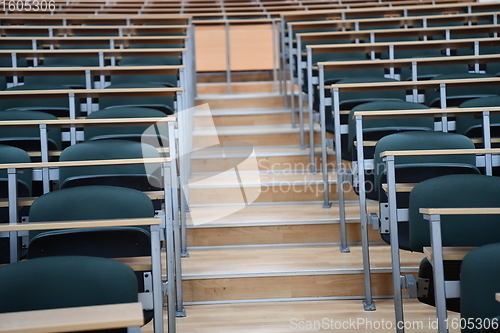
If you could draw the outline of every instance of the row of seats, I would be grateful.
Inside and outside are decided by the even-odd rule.
[[[127,263],[131,257],[135,274],[133,278],[121,268],[118,274],[123,274],[125,281],[135,280],[135,286],[122,285],[133,297],[114,298],[103,292],[98,301],[92,291],[86,299],[79,298],[78,287],[73,294],[76,298],[72,306],[79,306],[142,301],[144,313],[144,324],[153,319],[155,332],[163,332],[163,294],[168,296],[168,330],[175,333],[175,316],[183,314],[180,261],[180,221],[177,176],[177,146],[185,145],[184,132],[176,143],[176,122],[166,130],[160,122],[153,135],[145,135],[149,127],[160,121],[166,121],[168,115],[176,115],[182,107],[191,105],[192,90],[181,95],[176,93],[179,80],[184,74],[181,67],[177,67],[172,75],[145,75],[136,70],[131,75],[111,76],[111,85],[105,89],[69,89],[61,84],[83,83],[86,88],[88,75],[72,76],[25,76],[16,85],[2,92],[5,97],[22,93],[27,99],[2,99],[0,119],[18,124],[13,128],[4,127],[0,129],[1,142],[11,146],[0,146],[2,161],[22,172],[17,176],[2,168],[3,198],[9,198],[9,206],[1,209],[3,222],[10,222],[13,229],[21,219],[29,221],[28,228],[36,228],[36,222],[59,221],[90,221],[84,229],[62,229],[50,225],[45,231],[30,230],[29,234],[10,234],[10,238],[2,238],[2,262],[11,262],[18,259],[13,253],[18,252],[21,258],[27,258],[26,263],[7,264],[8,270],[36,267],[49,261],[47,257],[55,257],[63,263],[72,259],[59,256],[75,256],[75,263],[84,263],[115,267],[91,257],[120,258]],[[14,311],[68,306],[65,300],[56,298],[53,302],[44,302],[19,308],[14,305],[9,311]],[[59,66],[89,66],[83,61],[52,58],[55,72]],[[155,72],[149,67],[148,57],[135,58],[143,63],[123,62],[120,67],[144,66],[146,74]],[[43,123],[47,128],[47,141],[52,162],[44,162],[44,136]],[[77,140],[72,137],[70,147],[64,144],[65,132],[61,127],[70,127],[70,137],[77,128]],[[162,264],[160,256],[160,240],[165,240],[167,259]],[[51,88],[57,98],[38,98],[35,91],[49,92]],[[25,204],[30,210],[13,211],[17,197],[22,198],[20,207]],[[40,168],[42,172],[43,189],[37,188]],[[68,121],[64,119],[75,105],[77,110]],[[31,163],[40,161],[39,154],[27,154],[42,151],[42,163]],[[87,118],[82,120],[80,111],[87,111]],[[36,124],[30,128],[22,128],[29,122]],[[162,280],[165,270],[167,275],[166,285]],[[16,177],[19,181],[17,186],[11,184]],[[189,80],[181,81],[187,89]],[[65,224],[70,228],[78,222]],[[29,70],[44,70],[41,66]],[[18,188],[13,197],[12,187]],[[135,117],[137,121],[125,123]],[[188,64],[190,60],[182,59]]]
[[[498,165],[492,152],[474,149],[494,146],[498,118],[489,114],[500,107],[499,91],[496,78],[481,71],[495,75],[496,57],[485,57],[481,65],[471,57],[459,56],[451,51],[455,42],[446,34],[447,43],[430,41],[433,28],[428,28],[429,37],[418,42],[377,41],[400,28],[353,32],[329,32],[321,27],[346,30],[346,25],[324,22],[318,17],[317,29],[313,20],[302,23],[304,33],[291,30],[293,23],[289,23],[288,47],[282,55],[283,63],[289,62],[291,86],[298,85],[300,97],[306,93],[312,134],[314,119],[319,119],[322,133],[322,168],[326,189],[329,182],[327,164],[327,132],[336,136],[329,146],[335,149],[339,189],[340,216],[345,218],[344,191],[353,189],[360,197],[361,224],[365,278],[365,310],[376,309],[371,293],[368,232],[369,224],[379,231],[383,240],[391,245],[396,320],[403,323],[402,289],[407,289],[410,296],[437,307],[440,332],[445,332],[446,304],[443,311],[444,294],[452,297],[447,303],[448,310],[459,311],[465,320],[472,318],[491,319],[500,314],[500,309],[493,297],[499,285],[484,276],[490,265],[483,253],[492,254],[498,247],[494,224],[496,216],[474,217],[480,225],[471,222],[470,217],[442,216],[441,221],[442,242],[437,240],[441,235],[431,236],[428,219],[432,220],[434,216],[423,217],[421,209],[437,207],[499,207],[494,198],[498,187],[494,166]],[[422,260],[418,281],[411,276],[401,276],[399,250],[422,252],[432,244],[434,257]],[[435,248],[440,242],[444,246],[487,246],[474,251],[461,263],[445,261],[443,274],[440,250]],[[458,48],[471,48],[468,52],[473,55],[487,53],[493,49],[481,49],[482,45],[494,46],[494,37],[477,36],[467,42],[455,41]],[[443,71],[447,61],[440,61],[434,66],[422,67],[443,56],[438,51],[431,60],[428,50],[417,59],[419,48],[426,49],[434,46],[445,51],[452,75]],[[449,32],[461,29],[459,35],[481,29],[480,25],[462,28],[446,27]],[[368,214],[367,202],[378,201],[378,214]],[[422,78],[397,68],[413,66],[411,70],[428,76]],[[459,281],[464,277],[457,289],[445,283],[443,278]],[[361,24],[367,24],[369,20],[350,22],[350,28],[358,30]],[[349,252],[344,228],[341,251]],[[399,57],[408,57],[405,63],[398,66]],[[496,29],[496,20],[484,22]],[[466,110],[478,116],[461,116]],[[329,206],[328,194],[325,190],[325,206]],[[404,39],[394,32],[392,40]],[[387,60],[380,60],[385,47]],[[419,30],[405,24],[404,30]],[[439,151],[451,151],[453,153],[440,155]],[[312,111],[319,111],[319,116],[315,118]],[[399,82],[407,77],[410,82]],[[433,153],[425,153],[436,149],[441,150]],[[300,98],[299,113],[303,105]],[[460,65],[463,73],[457,74]],[[455,289],[463,296],[458,298]],[[470,332],[481,331],[474,327]],[[340,41],[343,35],[347,43]],[[307,54],[301,53],[306,46]]]

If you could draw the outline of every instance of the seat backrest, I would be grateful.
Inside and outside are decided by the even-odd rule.
[[[500,243],[493,243],[475,249],[468,253],[462,261],[460,277],[460,300],[461,318],[467,322],[471,321],[484,323],[484,328],[489,328],[493,331],[497,331],[497,329],[500,318],[492,319],[500,314],[500,304],[493,295],[497,294],[500,287],[500,281],[498,277],[500,273]],[[474,330],[461,330],[464,332],[491,332],[488,330],[472,329]]]
[[[59,116],[69,117],[69,98],[65,96],[61,98],[29,98],[27,97],[23,99],[3,99],[0,103],[0,109],[3,110],[21,108],[38,111],[42,111]],[[5,90],[7,91],[43,90],[64,90],[69,88],[63,85],[46,83],[32,83],[15,86]],[[75,112],[77,117],[80,113],[80,109],[77,102]]]
[[[162,111],[166,114],[174,114],[174,97],[164,97],[105,97],[99,98],[99,108],[102,109],[117,106],[129,106],[148,107]],[[154,83],[126,82],[128,83],[122,83],[109,85],[104,89],[135,88],[165,88],[165,85]]]
[[[385,174],[386,166],[380,155],[383,151],[414,150],[460,149],[474,149],[474,144],[470,139],[460,134],[430,131],[426,132],[419,131],[417,132],[407,132],[392,134],[384,137],[379,140],[376,146],[374,155],[375,175],[375,187],[380,193],[382,178]],[[396,176],[398,180],[406,178],[408,182],[417,182],[440,175],[439,168],[457,167],[469,170],[474,173],[479,173],[476,167],[476,160],[475,155],[437,155],[435,156],[403,156],[395,158]],[[425,174],[419,174],[415,171],[421,168],[426,168]],[[413,177],[413,181],[409,180]]]
[[[86,127],[84,130],[85,141],[108,139],[125,139],[137,141],[141,141],[141,136],[149,126],[121,126],[105,127],[98,126],[94,127]],[[155,109],[138,107],[130,107],[125,106],[100,110],[92,113],[86,118],[89,119],[125,118],[143,118],[156,117],[160,118],[165,117],[165,113]]]
[[[430,179],[417,184],[410,193],[409,212],[410,247],[412,251],[422,252],[424,246],[430,246],[429,222],[419,212],[419,208],[467,208],[500,207],[500,178],[482,175],[465,175],[449,175]],[[441,216],[442,246],[478,246],[498,242],[500,230],[500,226],[497,215],[486,215],[470,216],[460,215],[458,216]]]
[[[446,88],[446,99],[447,107],[455,107],[468,100],[480,97],[495,96],[500,92],[500,88],[496,85],[484,86],[476,86],[470,85],[470,86],[458,88],[450,86]],[[467,79],[474,79],[489,78],[494,77],[487,74],[473,73],[456,73],[454,74],[444,74],[435,76],[430,80],[444,80]],[[425,89],[425,103],[431,107],[440,107],[440,94],[439,89],[436,89]]]
[[[456,129],[457,133],[460,133],[472,138],[483,137],[482,128],[482,114],[477,113],[477,116],[460,116],[456,118]],[[486,97],[471,99],[460,104],[459,108],[486,107],[500,106],[500,96],[489,96],[491,97]],[[500,135],[500,115],[496,113],[490,113],[491,135],[496,136]]]
[[[112,186],[86,186],[58,190],[42,195],[34,201],[30,209],[29,222],[91,220],[131,218],[149,218],[154,217],[154,210],[152,202],[146,194],[136,190]],[[145,227],[121,227],[116,228],[81,229],[71,230],[41,231],[30,231],[30,243],[28,251],[28,258],[45,256],[62,255],[89,255],[113,258],[150,255],[149,229]]]
[[[18,262],[0,267],[0,313],[61,308],[136,302],[138,298],[137,280],[132,269],[123,263],[113,260],[94,257],[68,256],[41,258]]]
[[[161,177],[159,174],[147,174],[144,164],[133,164],[127,165],[86,166],[82,167],[62,167],[59,171],[60,188],[64,188],[87,185],[111,185],[129,187],[144,191],[149,190],[156,190],[161,187]],[[137,142],[125,140],[99,140],[80,143],[66,148],[61,154],[60,161],[74,161],[97,160],[122,159],[132,159],[143,158],[143,156],[152,157],[161,157],[155,147]]]
[[[29,151],[40,151],[40,131],[37,127],[21,128],[0,128],[0,143],[14,146]],[[19,120],[56,120],[57,117],[48,113],[39,111],[19,110],[0,111],[0,121]],[[48,144],[49,150],[57,150],[61,149],[61,129],[49,126],[47,130]]]
[[[402,131],[417,130],[423,130],[425,131],[434,129],[434,121],[433,117],[425,117],[411,118],[403,116],[399,118],[391,118],[371,119],[363,120],[363,131],[367,134],[363,136],[365,140],[377,140],[386,135]],[[348,132],[349,152],[353,152],[353,146],[356,136],[356,122],[353,116],[356,111],[370,111],[393,110],[407,110],[428,109],[428,107],[422,104],[396,100],[380,101],[370,102],[358,105],[351,109],[348,119]]]

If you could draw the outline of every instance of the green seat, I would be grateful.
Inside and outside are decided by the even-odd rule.
[[[91,141],[107,139],[126,139],[140,142],[144,132],[150,125],[146,125],[144,126],[123,126],[103,127],[99,126],[95,127],[86,127],[84,130],[85,141]],[[154,109],[138,107],[125,107],[118,107],[96,111],[87,116],[87,119],[98,119],[121,118],[143,118],[156,117],[161,118],[165,117],[165,113]],[[168,142],[168,138],[163,138],[161,142]]]
[[[36,98],[14,99],[5,99],[0,102],[0,110],[17,109],[36,111],[41,111],[52,114],[58,117],[69,117],[69,99],[67,95],[61,98]],[[6,91],[44,90],[64,90],[69,88],[60,84],[38,83],[33,83],[31,84],[27,84],[16,86],[6,89]],[[75,102],[75,115],[79,117],[80,113],[79,103]]]
[[[36,127],[30,127],[28,128],[0,128],[0,144],[8,145],[20,148],[26,151],[41,151],[40,140],[40,130]],[[12,110],[0,111],[0,121],[23,120],[23,121],[34,120],[56,120],[57,118],[53,115],[44,112],[34,111]],[[57,150],[61,150],[61,129],[49,126],[47,132],[49,151]],[[39,161],[39,158],[33,158],[33,161]]]
[[[36,199],[31,206],[29,216],[30,223],[49,221],[68,221],[137,218],[151,218],[155,215],[153,204],[147,195],[134,189],[112,186],[86,186],[82,187],[62,189],[45,194]],[[125,227],[71,229],[42,231],[30,231],[29,237],[30,239],[27,256],[29,260],[35,258],[68,255],[75,256],[87,256],[109,258],[140,257],[151,256],[151,239],[148,227],[131,226]],[[142,271],[138,271],[135,291],[144,291]],[[145,316],[146,321],[151,320],[153,313],[151,309],[147,309]]]
[[[475,87],[471,85],[470,86],[458,88],[452,87],[448,87],[446,90],[446,101],[447,107],[456,107],[467,100],[481,97],[496,96],[499,90],[497,85]],[[446,80],[469,79],[491,78],[491,75],[475,73],[460,73],[456,74],[449,74],[437,75],[430,80]],[[431,107],[440,107],[440,96],[439,89],[425,89],[425,103]]]
[[[123,106],[146,107],[159,110],[167,114],[174,114],[174,97],[104,97],[99,99],[99,108],[102,109],[119,106]],[[113,84],[105,88],[107,89],[134,88],[165,88],[165,86],[161,84],[128,82],[128,83]]]
[[[137,83],[155,84],[162,85],[166,87],[174,87],[178,86],[178,76],[175,74],[157,74],[153,75],[115,75],[111,76],[111,85],[126,84],[132,82]]]
[[[421,118],[417,118],[399,117],[401,118],[363,119],[363,141],[377,141],[386,136],[394,133],[410,131],[432,131],[434,127],[434,121],[433,117]],[[347,154],[353,157],[353,160],[357,160],[356,147],[353,145],[356,140],[356,123],[354,118],[354,113],[358,111],[402,110],[423,109],[428,109],[428,107],[422,104],[415,103],[398,100],[387,100],[383,101],[377,101],[360,104],[351,109],[348,119],[348,149]],[[366,195],[368,199],[378,200],[378,193],[373,186],[367,188]],[[364,159],[369,160],[374,159],[374,147],[364,147]],[[365,181],[369,183],[373,184],[374,178],[373,170],[365,170]]]
[[[460,134],[429,131],[420,131],[416,132],[405,132],[388,135],[380,139],[375,147],[374,160],[374,190],[378,200],[381,204],[389,202],[387,196],[381,185],[387,183],[386,166],[379,154],[385,151],[412,150],[462,149],[474,149],[474,144],[470,139]],[[476,161],[474,155],[455,155],[443,156],[437,155],[435,156],[418,156],[396,157],[395,162],[396,183],[419,183],[428,179],[450,174],[480,174],[479,170],[475,167]],[[408,222],[398,222],[398,231],[400,248],[408,250],[415,250],[410,246]],[[408,208],[410,199],[408,193],[397,193],[397,208],[402,209]],[[383,233],[381,238],[389,244],[390,233]]]
[[[0,144],[0,164],[11,163],[30,163],[31,159],[24,150],[14,147],[3,145]],[[25,171],[17,175],[17,197],[30,197],[32,189],[32,174],[31,170],[25,170]],[[9,239],[3,236],[0,240],[0,264],[10,263],[10,250]],[[7,170],[0,170],[0,198],[4,199],[8,199],[8,179]],[[0,207],[0,223],[9,223],[9,211],[8,207]],[[18,222],[20,222],[20,216],[27,216],[27,209],[18,209]],[[22,253],[22,243],[18,242],[19,246],[18,253]]]
[[[24,76],[24,84],[27,85],[46,84],[50,86],[63,86],[67,89],[82,89],[86,88],[86,78],[82,71],[81,75],[72,76],[62,75],[36,76]],[[38,66],[39,68],[50,67],[59,67],[61,66],[49,65],[44,65],[42,66]],[[70,67],[78,67],[76,66],[67,66]],[[67,114],[63,115],[67,117]]]
[[[78,256],[62,256],[58,257],[42,258],[14,263],[0,267],[0,313],[64,308],[136,302],[138,301],[137,280],[131,268],[124,264],[113,260],[101,258]],[[126,332],[126,329],[115,329],[113,330],[101,330],[98,332]]]
[[[70,56],[46,57],[43,62],[43,65],[48,66],[86,66],[84,67],[100,66],[98,54],[96,53],[90,56],[78,57],[80,56]],[[64,44],[59,47],[60,50],[75,49],[104,49],[102,50],[109,49],[109,45],[83,45],[79,44],[73,45],[64,45]]]
[[[130,165],[88,166],[82,167],[61,167],[59,173],[60,188],[65,188],[92,185],[112,185],[132,188],[143,191],[148,191],[157,190],[162,187],[160,168],[157,168],[157,173],[149,175],[144,164],[133,164]],[[68,147],[61,153],[60,161],[74,161],[97,160],[120,159],[132,159],[143,158],[143,156],[152,157],[161,157],[155,147],[137,142],[125,140],[99,140],[81,143]]]
[[[430,246],[430,240],[429,221],[425,220],[419,210],[421,208],[476,208],[499,207],[500,187],[500,178],[491,176],[463,174],[464,175],[449,175],[426,180],[416,185],[410,194],[409,205],[409,233],[410,247],[412,251],[423,252],[423,247]],[[498,223],[498,216],[492,215],[450,215],[441,217],[442,246],[473,247],[496,243],[500,240],[498,236],[500,227]],[[419,278],[429,280],[429,290],[428,297],[419,297],[419,300],[427,304],[434,305],[434,292],[432,267],[426,258],[420,265]],[[446,280],[461,280],[460,271],[460,262],[444,261],[444,272]],[[473,307],[479,307],[480,304],[473,303],[467,305],[468,309],[462,309],[465,300],[449,298],[447,302],[447,308],[452,308],[452,310],[467,313]],[[489,296],[494,300],[494,293]]]
[[[498,317],[500,314],[500,303],[492,296],[499,292],[500,286],[498,277],[500,273],[500,243],[494,243],[482,246],[468,253],[462,261],[460,285],[461,301],[461,318],[466,321],[471,319],[475,321],[479,319],[483,323],[486,328],[489,322],[491,328],[482,331],[484,332],[497,331],[500,321]],[[477,329],[475,330],[461,330],[464,332],[483,332]]]
[[[463,134],[471,138],[482,138],[483,136],[482,115],[478,113],[479,117],[471,116],[461,116],[456,118],[456,132]],[[500,106],[500,96],[490,96],[481,98],[471,99],[459,105],[460,108],[485,107],[491,107]],[[497,113],[490,113],[490,129],[492,137],[500,137],[500,115]],[[476,148],[484,148],[484,144],[477,144]]]
[[[387,90],[358,92],[344,92],[340,89],[339,97],[340,101],[340,110],[350,110],[360,104],[377,101],[396,100],[403,101],[406,97],[404,90]],[[396,80],[382,77],[367,77],[361,78],[350,78],[339,80],[336,84],[364,83],[377,82],[397,82]],[[325,107],[325,128],[328,133],[335,133],[334,123],[333,119],[332,108],[328,106],[329,107]],[[353,158],[349,151],[349,146],[348,135],[343,133],[341,136],[342,159],[347,160],[352,160]],[[348,115],[341,115],[340,120],[341,124],[348,124]],[[330,93],[325,91],[325,96],[330,96]],[[317,102],[319,104],[319,98]]]

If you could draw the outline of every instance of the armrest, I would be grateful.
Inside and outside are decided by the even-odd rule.
[[[447,260],[460,261],[471,251],[477,247],[443,247],[443,260]],[[426,255],[430,262],[434,261],[433,260],[433,252],[432,247],[424,247],[424,254]]]
[[[21,333],[30,333],[61,332],[119,328],[134,326],[141,326],[143,323],[143,314],[141,302],[131,303],[116,304],[93,306],[29,311],[6,313],[0,314],[0,332]]]

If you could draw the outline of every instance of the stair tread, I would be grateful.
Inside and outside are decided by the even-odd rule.
[[[229,187],[239,187],[242,185],[248,186],[271,185],[280,185],[286,190],[293,186],[306,185],[319,185],[323,183],[323,175],[319,173],[313,174],[306,171],[302,172],[292,172],[286,170],[282,172],[242,171],[238,173],[240,179],[236,180],[234,171],[222,173],[195,173],[191,178],[189,184],[190,189],[198,188]],[[329,183],[334,184],[337,182],[336,173],[333,171],[329,173]]]
[[[287,124],[281,125],[272,125],[250,126],[227,126],[217,127],[217,135],[251,135],[272,134],[295,133],[299,133],[300,130],[299,127],[293,127]],[[194,129],[193,134],[195,136],[200,136],[213,135],[213,128],[198,127]],[[304,129],[307,133],[309,126],[308,124],[304,124]],[[319,131],[319,125],[315,123],[314,129]]]
[[[279,108],[255,108],[221,109],[210,109],[210,112],[204,110],[196,111],[194,116],[227,116],[250,115],[273,114],[279,114],[284,113],[286,114],[291,112],[290,109],[281,107]]]
[[[226,333],[241,332],[264,333],[284,333],[325,330],[330,332],[343,331],[356,333],[374,331],[382,333],[393,333],[395,329],[382,326],[377,329],[369,329],[370,325],[374,326],[383,323],[394,325],[394,301],[390,299],[376,299],[375,304],[377,311],[363,311],[361,300],[335,300],[262,302],[200,305],[186,305],[188,316],[178,321],[177,328],[179,333]],[[433,330],[429,327],[430,321],[434,322],[436,317],[435,308],[422,303],[415,299],[403,299],[405,314],[405,323],[415,323],[414,327],[409,328],[407,332],[428,332]],[[335,329],[335,324],[349,324],[350,320],[356,324],[346,329]],[[459,313],[449,312],[449,320],[459,320]],[[151,323],[143,328],[143,332],[153,332]],[[323,324],[323,329],[314,328],[315,323]],[[454,333],[459,331],[451,327],[450,332]]]
[[[211,94],[198,94],[194,101],[213,99],[234,99],[255,98],[278,97],[283,97],[279,92],[254,92],[248,93],[233,93]]]
[[[337,245],[295,245],[292,246],[227,247],[201,248],[189,249],[190,257],[183,259],[183,279],[190,279],[214,277],[226,277],[282,275],[337,274],[355,271],[361,273],[362,265],[361,245],[354,245],[350,247],[350,253],[341,253]],[[370,246],[370,259],[372,272],[391,269],[390,249],[389,245]],[[403,272],[415,272],[425,254],[401,251],[401,266]]]
[[[255,156],[259,157],[264,156],[295,156],[300,155],[309,156],[309,149],[302,149],[298,146],[253,146]],[[240,148],[203,148],[205,149],[196,150],[191,154],[191,158],[196,159],[205,158],[221,158],[222,150],[226,157],[239,157],[246,156],[241,150]],[[320,153],[321,151],[320,147],[315,147],[315,153]]]
[[[205,224],[194,226],[189,216],[187,222],[188,227],[201,227],[205,228],[214,227],[264,226],[275,225],[309,224],[320,223],[338,223],[339,219],[339,214],[338,205],[334,204],[331,208],[326,209],[322,207],[322,204],[316,203],[299,202],[291,204],[251,204],[240,210],[231,214]],[[197,214],[205,216],[210,216],[219,213],[224,206],[218,205],[210,206],[193,206],[189,209]],[[346,206],[346,217],[348,221],[359,221],[359,206],[357,202],[348,202]],[[371,201],[368,205],[369,212],[377,212],[377,203]]]

